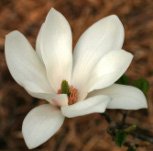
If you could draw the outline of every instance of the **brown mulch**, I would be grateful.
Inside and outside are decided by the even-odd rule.
[[[24,34],[31,43],[34,48],[35,46],[35,40],[40,27],[44,20],[50,8],[53,7],[62,13],[67,18],[72,28],[73,38],[74,45],[82,33],[92,24],[102,18],[111,14],[115,14],[119,16],[125,28],[125,42],[123,48],[128,51],[132,52],[134,56],[133,62],[126,73],[130,78],[132,82],[137,79],[142,77],[147,79],[150,83],[151,87],[148,96],[149,110],[130,111],[127,120],[128,124],[136,124],[142,128],[147,130],[153,136],[153,59],[153,0],[75,0],[0,0],[0,151],[26,151],[28,150],[24,142],[21,131],[22,122],[27,113],[36,106],[43,103],[43,100],[37,100],[28,95],[24,89],[18,85],[16,83],[11,76],[6,65],[4,54],[4,47],[5,35],[14,30],[19,30]],[[108,125],[104,118],[97,114],[94,114],[70,119],[66,119],[61,129],[47,142],[36,149],[33,150],[38,151],[126,151],[124,147],[120,148],[116,146],[112,139],[106,132],[107,127]],[[120,111],[109,111],[113,118],[118,121],[121,117]],[[138,151],[153,151],[153,145],[145,148],[139,148]]]

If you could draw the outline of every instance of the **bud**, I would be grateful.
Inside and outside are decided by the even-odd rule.
[[[129,128],[124,129],[124,132],[128,133],[132,132],[136,129],[136,125],[132,125],[132,126],[127,127]]]

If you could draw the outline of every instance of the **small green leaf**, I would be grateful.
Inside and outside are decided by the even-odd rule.
[[[150,85],[148,81],[142,78],[137,80],[133,83],[133,87],[134,86],[138,88],[146,95],[147,91],[148,92]]]
[[[129,79],[128,79],[127,75],[123,74],[121,78],[120,76],[120,79],[119,79],[114,83],[126,85],[130,85]]]
[[[126,151],[136,151],[136,147],[131,147]]]
[[[62,94],[67,94],[68,97],[70,94],[68,82],[65,80],[63,80],[61,86],[61,90]]]
[[[126,140],[126,133],[123,131],[119,131],[116,133],[115,140],[116,143],[120,148],[123,144],[124,146],[124,144]]]

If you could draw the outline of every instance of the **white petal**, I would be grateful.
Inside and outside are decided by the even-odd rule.
[[[27,91],[30,91],[30,85],[27,84],[31,83],[36,86],[35,87],[33,90],[33,91],[38,92],[45,92],[49,93],[53,92],[50,86],[46,76],[45,69],[43,65],[38,56],[29,43],[26,39],[20,32],[16,31],[12,32],[6,36],[5,49],[5,54],[8,67],[13,77],[16,81],[17,83],[26,88]]]
[[[61,83],[63,80],[67,80],[70,84],[71,77],[72,63],[72,37],[71,30],[69,24],[63,15],[59,13],[59,12],[52,8],[49,13],[47,17],[43,27],[42,40],[42,49],[41,53],[42,53],[43,60],[45,64],[49,81],[53,89],[57,92],[60,87]]]
[[[116,50],[109,53],[103,57],[102,58],[98,63],[94,69],[88,83],[90,88],[89,91],[90,92],[94,90],[95,89],[101,89],[107,87],[111,85],[120,78],[127,69],[129,66],[132,60],[133,56],[132,54],[127,52],[123,50]]]
[[[44,30],[42,30],[44,25],[43,23],[38,34],[36,41],[36,51],[38,55],[42,62],[43,62],[42,55],[41,50],[42,52],[42,39],[41,41],[42,35],[42,31]]]
[[[74,50],[73,73],[72,81],[74,86],[78,89],[84,89],[84,87],[91,73],[95,66],[102,56],[113,50],[120,49],[122,48],[124,37],[124,30],[122,24],[118,18],[117,16],[113,15],[102,19],[94,24],[83,33],[76,45]]]
[[[40,99],[44,99],[48,101],[48,102],[52,104],[60,107],[63,106],[67,106],[68,104],[68,98],[66,94],[56,94],[44,93],[46,92],[42,93],[44,92],[37,93],[39,92],[35,92],[34,93],[33,88],[36,86],[29,83],[28,85],[29,85],[31,89],[27,92],[31,95],[31,96],[36,97]]]
[[[50,137],[56,133],[59,128],[60,128],[64,121],[64,117],[61,113],[59,109],[49,104],[45,104],[37,107],[30,111],[23,121],[22,130],[23,135],[26,143],[29,149],[35,148],[36,147],[47,141]]]
[[[66,94],[59,94],[57,95],[55,94],[51,96],[51,101],[49,96],[49,101],[48,99],[49,103],[50,103],[59,107],[66,106],[68,106],[68,98]]]
[[[48,101],[48,102],[52,104],[60,107],[63,106],[67,106],[68,104],[68,98],[66,94],[53,94],[42,92],[41,91],[41,90],[36,92],[34,91],[35,89],[39,90],[39,89],[34,87],[37,87],[31,83],[27,83],[30,88],[27,92],[32,96],[40,99],[44,99]],[[26,87],[25,88],[26,90]]]
[[[112,101],[108,104],[107,108],[112,109],[119,109],[134,110],[143,108],[147,108],[147,102],[146,98],[143,93],[139,89],[132,86],[128,86],[116,84],[113,85],[107,88],[99,90],[94,91],[89,94],[89,98],[90,96],[103,95],[107,95],[111,97],[112,99]]]
[[[105,110],[107,105],[110,100],[110,97],[103,95],[100,95],[92,97],[86,99],[86,100],[81,101],[69,106],[61,107],[61,111],[63,115],[69,118],[76,117],[76,116],[80,116],[92,113],[103,113]]]

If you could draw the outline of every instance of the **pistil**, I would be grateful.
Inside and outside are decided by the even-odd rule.
[[[70,105],[74,104],[77,100],[77,98],[78,90],[72,86],[69,86],[67,81],[65,80],[63,80],[61,84],[61,89],[58,90],[57,94],[67,94],[68,98],[68,105]]]

